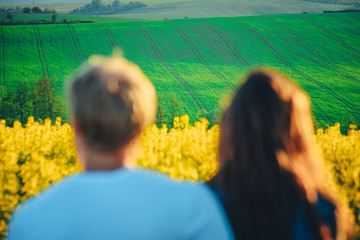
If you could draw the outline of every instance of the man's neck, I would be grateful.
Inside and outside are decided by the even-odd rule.
[[[85,171],[109,171],[124,167],[125,157],[122,151],[118,151],[106,153],[100,152],[91,151],[87,151],[83,156],[85,161],[81,161],[84,163],[84,167]]]

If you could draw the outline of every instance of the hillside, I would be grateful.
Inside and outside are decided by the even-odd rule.
[[[360,1],[358,0],[306,0],[309,1],[318,2],[329,3],[342,4],[351,5],[358,6],[360,5]]]
[[[335,11],[351,9],[360,9],[360,6],[356,6],[326,3],[322,2],[298,0],[273,0],[269,1],[263,0],[226,0],[222,1],[214,0],[140,0],[147,5],[146,7],[114,13],[112,16],[143,19],[156,19],[160,20],[165,18],[170,19],[189,17],[190,18],[225,17],[242,16],[269,14],[278,14],[301,13],[305,12],[312,13],[321,13],[324,11]],[[82,3],[69,3],[70,0],[36,0],[37,5],[43,8],[47,7],[55,10],[60,13],[66,13],[73,9],[77,8],[91,1],[75,0]],[[0,4],[8,4],[13,3],[5,6],[14,8],[20,4],[30,3],[35,0],[2,0]],[[35,5],[20,5],[20,7],[31,6]],[[125,3],[130,1],[121,1]]]
[[[360,9],[360,6],[354,6],[324,3],[296,0],[274,0],[270,1],[262,0],[255,0],[251,1],[245,0],[228,0],[224,1],[212,0],[201,0],[187,1],[177,1],[159,4],[147,4],[147,7],[132,10],[122,13],[112,15],[115,16],[131,18],[152,19],[174,19],[187,17],[192,18],[222,17],[247,16],[269,14],[284,14],[301,13],[305,12],[310,13],[321,13],[325,10],[329,10],[334,11],[352,9]]]
[[[193,121],[205,112],[216,113],[221,101],[226,94],[232,93],[239,84],[238,76],[259,65],[269,65],[274,66],[286,72],[308,92],[313,102],[313,111],[316,118],[316,125],[321,127],[332,125],[336,122],[346,122],[350,119],[360,124],[360,31],[359,13],[339,13],[331,14],[275,15],[229,18],[187,19],[154,21],[134,21],[110,22],[101,21],[89,24],[67,24],[24,26],[2,26],[0,42],[0,74],[3,84],[8,88],[21,81],[33,81],[45,74],[56,81],[58,92],[62,92],[63,81],[92,54],[101,54],[110,55],[115,47],[122,48],[126,57],[140,66],[153,82],[159,95],[164,96],[164,101],[170,107],[169,93],[173,92],[174,96],[184,107],[181,113],[188,113]]]

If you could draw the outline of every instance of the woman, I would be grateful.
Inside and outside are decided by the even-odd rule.
[[[223,203],[237,239],[339,239],[345,236],[348,228],[343,221],[344,217],[339,203],[332,193],[324,187],[325,179],[320,156],[316,153],[309,97],[287,77],[275,69],[261,69],[250,73],[236,94],[229,107],[222,116],[219,149],[220,171],[211,183]]]

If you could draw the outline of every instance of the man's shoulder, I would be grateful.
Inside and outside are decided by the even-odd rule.
[[[82,173],[67,177],[58,183],[56,183],[47,189],[42,191],[39,195],[31,198],[21,204],[21,212],[30,214],[40,208],[43,209],[49,206],[49,208],[65,205],[78,200],[78,198],[86,197],[89,193],[95,193],[99,190],[103,191],[107,190],[119,195],[126,194],[137,196],[151,197],[158,198],[160,193],[161,197],[177,199],[184,201],[195,203],[204,199],[213,198],[212,193],[206,185],[200,182],[180,181],[172,179],[166,175],[152,170],[142,169],[137,169],[127,170],[123,169],[117,171],[106,173]]]
[[[25,213],[24,214],[33,209],[34,209],[35,212],[37,208],[44,208],[44,204],[45,204],[52,201],[52,199],[56,199],[61,195],[65,195],[63,194],[71,190],[71,186],[72,188],[73,183],[77,182],[79,176],[77,174],[66,177],[57,183],[55,183],[46,189],[42,190],[38,195],[34,196],[31,197],[22,203],[21,204],[15,211],[17,213],[21,208],[21,213]]]
[[[32,197],[23,202],[14,210],[13,215],[10,221],[9,239],[22,239],[20,232],[26,232],[30,227],[34,227],[34,223],[37,227],[42,220],[49,221],[49,215],[58,210],[59,210],[58,206],[60,202],[67,202],[64,199],[64,193],[69,192],[73,182],[77,181],[78,175],[73,175],[65,178],[59,182],[54,184],[50,187],[40,192],[40,194]],[[29,237],[30,240],[34,238]],[[70,193],[66,194],[70,196]]]
[[[12,232],[14,239],[23,239],[15,236],[21,234],[34,233],[43,234],[44,230],[40,226],[48,225],[49,231],[56,231],[58,225],[62,225],[64,229],[71,229],[75,226],[81,230],[84,225],[102,224],[93,219],[102,219],[105,215],[114,222],[126,224],[132,226],[136,224],[146,226],[151,222],[155,227],[168,224],[168,228],[171,233],[189,236],[184,239],[195,239],[195,235],[199,234],[216,233],[226,234],[227,228],[227,222],[217,200],[207,186],[199,182],[191,182],[171,180],[168,176],[148,170],[136,169],[134,170],[122,170],[106,173],[82,173],[77,176],[68,178],[42,193],[37,197],[23,204],[12,220]],[[206,226],[211,226],[211,231],[205,230]],[[140,219],[133,219],[134,212]],[[197,239],[210,239],[206,237]]]

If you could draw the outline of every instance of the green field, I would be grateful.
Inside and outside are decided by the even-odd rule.
[[[73,2],[62,1],[64,2],[50,3],[28,4],[12,4],[2,5],[8,8],[14,8],[18,7],[22,8],[27,7],[33,8],[31,7],[37,6],[41,8],[41,9],[45,9],[46,7],[51,9],[55,9],[57,13],[61,13],[61,14],[70,12],[70,11],[81,7],[90,2],[91,1],[84,0],[86,1],[78,1],[80,0]],[[140,1],[150,6],[155,6],[159,4],[173,4],[179,2],[181,2],[194,1],[192,0],[142,0]],[[110,4],[113,2],[111,1],[101,1],[105,4]],[[121,2],[125,3],[130,1],[121,1]],[[1,4],[0,7],[2,6]]]
[[[173,93],[177,100],[181,101],[184,107],[181,113],[188,113],[193,121],[199,117],[202,111],[217,112],[223,98],[234,91],[235,87],[239,85],[238,77],[255,66],[264,65],[277,67],[287,73],[309,93],[313,102],[313,112],[316,118],[316,125],[322,127],[332,125],[336,122],[344,123],[352,119],[356,124],[360,124],[360,13],[339,13],[335,14],[316,14],[274,15],[228,18],[187,19],[152,21],[116,21],[99,17],[96,23],[82,24],[71,24],[8,26],[1,26],[0,51],[0,76],[5,87],[9,89],[17,83],[34,81],[44,74],[55,80],[57,92],[61,93],[64,80],[92,54],[110,55],[115,47],[123,49],[125,56],[139,65],[155,85],[157,93],[165,97],[165,102],[169,102],[169,92]]]
[[[57,14],[56,22],[61,22],[64,18],[68,21],[83,21],[104,22],[116,22],[130,20],[132,19],[127,18],[122,18],[109,16],[105,17],[106,16],[85,15],[81,15],[61,14]],[[16,23],[20,21],[26,22],[33,21],[37,21],[41,20],[50,21],[53,14],[18,14],[14,13],[13,16],[13,22]],[[7,23],[10,21],[6,19],[7,14],[3,13],[0,13],[0,22],[4,22]]]
[[[112,16],[123,18],[148,19],[161,20],[165,18],[170,19],[175,19],[187,17],[192,18],[224,17],[245,16],[267,14],[290,14],[307,12],[310,13],[321,13],[326,10],[334,11],[352,9],[360,9],[360,5],[354,6],[348,5],[334,4],[334,2],[347,2],[350,0],[336,0],[325,2],[321,0],[321,2],[315,1],[293,0],[273,0],[269,1],[265,0],[226,0],[222,1],[216,0],[138,0],[148,5],[145,7],[116,12]],[[43,1],[37,0],[39,6],[43,9],[46,7],[54,9],[59,13],[67,13],[72,10],[90,2],[89,0],[76,0],[83,3],[68,3],[72,0],[65,0],[60,3],[42,3],[46,1],[53,2],[55,0],[45,0]],[[25,7],[32,7],[36,5],[13,4],[9,5],[0,5],[8,8]],[[2,0],[2,4],[6,4],[20,2],[26,2],[18,0]],[[103,2],[109,3],[107,0]],[[120,1],[123,2],[130,2],[128,1]]]

